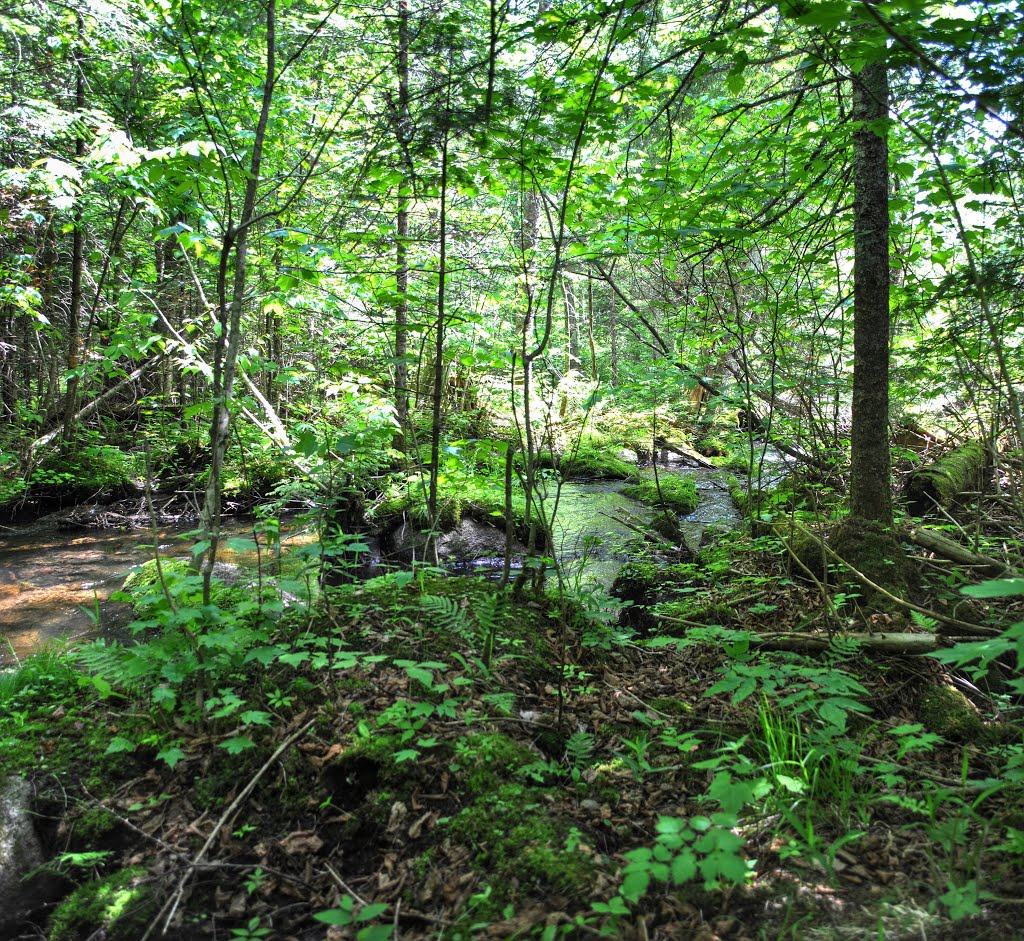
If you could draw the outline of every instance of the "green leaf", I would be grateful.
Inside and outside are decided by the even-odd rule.
[[[393,936],[393,925],[374,925],[365,927],[359,930],[356,937],[358,941],[389,941]]]
[[[272,719],[271,713],[259,710],[249,710],[241,713],[239,719],[246,725],[253,725],[270,726]]]
[[[179,747],[175,746],[171,746],[161,750],[157,754],[157,759],[163,761],[172,769],[182,760],[186,757],[185,752]]]
[[[233,537],[226,540],[225,547],[228,549],[237,552],[254,552],[258,549],[255,541],[251,539],[246,539],[238,537]]]
[[[965,587],[960,590],[962,594],[978,598],[1000,598],[1024,595],[1024,578],[993,579],[978,585]]]
[[[137,744],[121,736],[117,736],[111,741],[106,750],[105,754],[114,754],[126,752],[132,752],[137,748]]]
[[[671,865],[671,879],[673,884],[678,886],[690,881],[696,876],[697,870],[697,860],[694,854],[688,850],[679,854],[673,861]]]
[[[631,870],[625,876],[620,891],[622,897],[631,902],[636,902],[645,895],[650,884],[650,873],[645,870]]]
[[[252,739],[244,735],[233,737],[220,744],[220,747],[232,755],[236,755],[248,750],[256,747]]]
[[[385,913],[388,909],[388,905],[384,903],[374,903],[367,906],[359,911],[355,920],[362,922],[370,921]]]
[[[353,923],[354,917],[351,911],[347,911],[339,908],[313,914],[313,918],[322,923],[333,926],[346,926]]]

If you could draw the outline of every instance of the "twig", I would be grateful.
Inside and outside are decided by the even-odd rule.
[[[188,882],[193,872],[213,844],[223,826],[233,817],[239,807],[249,795],[262,777],[273,765],[281,755],[307,732],[316,721],[315,717],[310,719],[294,733],[284,740],[239,793],[222,815],[198,853],[194,856],[172,895],[163,905],[139,941],[147,941],[161,919],[167,913],[162,933],[165,935],[181,901]]]
[[[325,863],[326,869],[340,888],[362,906],[369,904],[349,886],[344,881],[329,863]]]

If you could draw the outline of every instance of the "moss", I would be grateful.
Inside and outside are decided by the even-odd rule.
[[[679,717],[688,717],[693,715],[695,711],[693,705],[684,701],[670,697],[659,697],[649,701],[648,704],[651,708],[662,714]]]
[[[102,807],[89,807],[84,810],[74,819],[73,830],[76,841],[90,847],[96,847],[104,837],[118,828],[119,822],[115,816]]]
[[[441,475],[438,484],[438,518],[435,528],[444,533],[456,528],[466,516],[493,525],[503,525],[505,512],[505,491],[503,478],[473,473],[447,473]],[[367,513],[368,519],[377,530],[384,532],[393,530],[405,519],[414,527],[425,528],[429,525],[427,506],[427,481],[425,477],[416,476],[407,478],[395,478],[388,484],[382,497]],[[525,515],[525,500],[518,482],[514,486],[512,505],[514,523],[519,527],[523,526]]]
[[[694,600],[662,602],[651,611],[654,618],[676,619],[693,622],[698,624],[728,626],[735,621],[735,612],[729,605],[719,603],[709,604]],[[679,633],[679,625],[673,626],[670,621],[666,626],[666,633],[670,634]]]
[[[657,485],[653,478],[623,488],[622,493],[631,498],[650,505],[663,505],[682,515],[693,513],[698,504],[698,500],[695,482],[692,478],[673,474],[660,475]]]
[[[498,732],[468,735],[455,744],[455,755],[451,767],[463,784],[467,795],[475,796],[497,790],[503,782],[509,781],[524,767],[537,761],[538,757],[531,749]]]
[[[928,466],[913,473],[907,480],[905,488],[911,511],[919,516],[934,510],[936,504],[943,506],[950,506],[962,491],[978,487],[982,483],[988,464],[988,454],[983,444],[973,440],[947,453]]]
[[[824,579],[828,566],[828,558],[822,547],[821,542],[810,533],[799,530],[794,530],[783,537],[785,543],[799,564],[793,561],[787,552],[793,574],[799,577],[806,578],[808,571],[819,580]]]
[[[134,607],[139,613],[150,613],[166,606],[165,586],[177,605],[186,607],[197,606],[202,603],[202,576],[198,574],[187,559],[161,559],[159,569],[156,560],[148,561],[127,575],[122,590],[132,596]],[[250,591],[238,583],[229,585],[215,577],[211,585],[211,604],[227,609],[256,594],[255,589]],[[239,572],[238,567],[219,563],[215,571]]]
[[[597,865],[580,832],[553,814],[542,793],[516,784],[505,784],[496,790],[484,794],[443,825],[446,834],[474,849],[474,866],[495,877],[494,885],[507,899],[518,889],[576,896],[583,896],[593,883]]]
[[[838,556],[876,584],[897,595],[904,595],[915,578],[914,567],[898,541],[890,530],[876,523],[849,516],[835,525],[828,536],[829,545]],[[883,609],[884,597],[857,582],[857,589],[865,602],[877,609]]]
[[[978,715],[976,710],[963,693],[948,686],[929,685],[922,693],[918,701],[918,712],[920,720],[927,730],[951,740],[976,743],[986,741],[990,738],[989,731]]]
[[[630,561],[623,566],[613,584],[611,593],[614,597],[631,602],[636,605],[650,605],[655,602],[661,583],[661,567],[650,561]]]
[[[571,477],[593,479],[629,479],[636,471],[636,467],[620,458],[614,449],[594,439],[583,439],[575,449],[559,456],[551,452],[544,452],[538,455],[538,463],[541,467],[557,469],[563,477]]]
[[[144,931],[156,908],[146,880],[146,871],[140,867],[132,867],[115,873],[97,881],[86,883],[75,890],[54,910],[49,927],[49,941],[83,941],[87,938],[102,936],[107,941],[136,941]]]
[[[123,586],[124,591],[140,597],[155,588],[160,587],[160,575],[161,571],[166,582],[179,581],[189,575],[194,575],[195,571],[186,559],[162,559],[158,570],[156,560],[147,561],[129,573],[125,579]]]

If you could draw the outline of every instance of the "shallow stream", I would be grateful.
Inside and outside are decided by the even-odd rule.
[[[155,539],[153,531],[63,530],[44,519],[25,527],[0,532],[0,668],[58,638],[84,639],[97,633],[97,616],[106,630],[123,626],[131,616],[126,605],[108,601],[130,570],[153,557],[155,542],[164,557],[188,557],[191,541],[182,535],[186,527],[161,530]],[[623,481],[569,482],[562,486],[554,526],[556,549],[569,575],[609,588],[629,553],[628,543],[642,532],[654,511],[621,494]],[[688,466],[670,457],[658,468],[661,473],[684,473],[695,477],[700,501],[696,512],[679,520],[688,545],[695,550],[707,525],[729,528],[739,520],[722,471]],[[225,527],[225,535],[251,536],[251,521],[233,521]],[[224,561],[255,566],[256,558],[226,550],[219,555]],[[285,544],[312,540],[309,533],[295,532],[285,536]]]

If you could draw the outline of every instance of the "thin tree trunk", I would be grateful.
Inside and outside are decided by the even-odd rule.
[[[81,193],[76,200],[73,216],[71,283],[71,294],[68,317],[67,356],[67,366],[72,373],[68,379],[65,407],[64,438],[70,437],[75,417],[79,379],[76,370],[80,364],[82,293],[82,279],[84,263],[84,218]],[[84,17],[79,13],[77,17],[77,40],[73,55],[76,82],[75,103],[76,114],[80,117],[85,107],[85,81],[83,67]],[[75,142],[76,161],[80,164],[85,154],[85,139],[79,134]]]
[[[588,277],[588,300],[587,317],[588,339],[591,367],[591,380],[596,383],[598,380],[598,372],[597,357],[594,330],[594,302],[593,279]]]
[[[440,215],[439,219],[440,239],[438,269],[438,289],[433,386],[433,405],[431,435],[431,457],[428,502],[428,514],[431,530],[428,540],[428,551],[432,551],[436,562],[436,539],[434,532],[438,524],[437,492],[438,488],[441,427],[441,411],[444,377],[445,300],[447,249],[447,191],[449,135],[446,128],[442,142],[440,193]]]
[[[202,515],[203,538],[201,545],[204,604],[210,604],[211,581],[221,533],[222,487],[221,477],[231,429],[231,400],[240,341],[241,319],[246,287],[248,230],[253,222],[267,128],[275,85],[276,58],[275,35],[276,0],[268,0],[266,16],[266,65],[261,108],[254,135],[248,175],[239,222],[225,233],[218,272],[218,305],[217,318],[221,329],[216,342],[213,370],[213,417],[211,425],[211,464]]]
[[[887,70],[885,62],[869,62],[853,80],[853,120],[859,124],[854,134],[854,353],[852,410],[850,511],[852,516],[886,525],[892,524],[891,467],[889,440],[890,285],[888,181],[888,144],[883,122],[887,121],[889,96]]]
[[[408,261],[409,203],[407,192],[411,185],[411,178],[401,180],[396,225],[396,291],[398,298],[395,308],[395,407],[399,431],[394,445],[399,450],[404,450],[409,421],[408,312],[409,265]],[[408,31],[409,9],[408,0],[399,0],[398,113],[398,133],[400,149],[407,155],[411,125],[409,107],[409,38]]]
[[[619,386],[618,363],[617,320],[617,295],[614,289],[610,292],[609,306],[609,338],[610,352],[611,384],[613,388]]]

